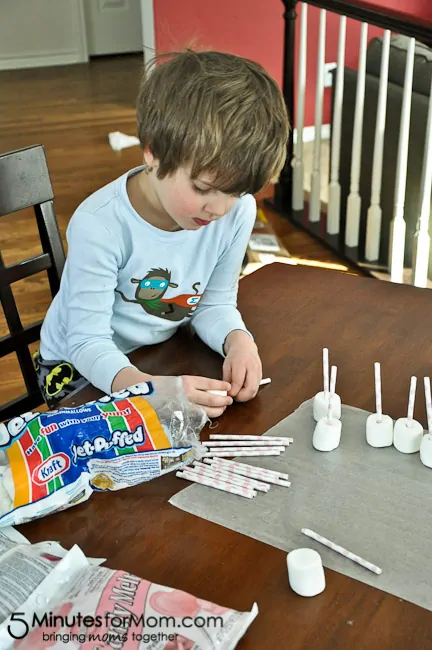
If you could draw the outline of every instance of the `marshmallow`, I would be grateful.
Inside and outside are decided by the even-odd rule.
[[[226,397],[227,395],[227,391],[217,390],[210,390],[210,389],[206,391],[210,394],[212,394],[218,396],[222,396]]]
[[[392,446],[393,442],[393,420],[387,415],[381,415],[381,418],[376,412],[368,416],[366,423],[366,439],[368,444],[373,447],[378,448]]]
[[[312,549],[306,548],[292,550],[287,556],[287,563],[289,583],[293,591],[299,595],[305,597],[312,597],[324,591],[326,584],[324,570],[321,558],[318,552]]]
[[[420,458],[422,463],[427,467],[432,468],[432,434],[427,434],[421,439],[420,452]]]
[[[414,420],[410,421],[412,426],[408,426],[408,418],[400,418],[395,422],[394,429],[394,435],[393,444],[398,451],[409,454],[418,452],[419,451],[424,432],[422,425],[418,421]]]
[[[314,419],[318,422],[323,417],[327,416],[328,410],[329,401],[330,393],[328,393],[326,398],[324,391],[321,391],[315,395],[313,402],[313,415]],[[335,392],[332,398],[332,415],[334,419],[341,419],[341,400],[340,396]]]
[[[337,448],[340,442],[342,425],[341,421],[333,419],[330,423],[326,417],[322,417],[317,423],[314,430],[312,442],[315,449],[319,451],[331,451]]]

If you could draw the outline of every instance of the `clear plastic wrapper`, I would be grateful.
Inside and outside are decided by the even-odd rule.
[[[55,542],[47,542],[31,545],[25,540],[7,536],[5,528],[0,534],[0,592],[4,595],[0,604],[0,649],[5,650],[150,650],[233,650],[259,612],[256,604],[247,612],[239,612],[198,598],[188,593],[146,581],[124,571],[116,571],[100,566],[102,560],[88,559],[76,545],[68,552]]]
[[[200,432],[208,419],[204,410],[189,402],[180,377],[157,378],[157,389],[152,382],[145,382],[76,408],[62,408],[44,413],[27,413],[0,424],[0,526],[17,525],[78,504],[88,499],[94,491],[112,491],[126,488],[152,479],[189,464],[202,456],[204,451],[199,440]]]

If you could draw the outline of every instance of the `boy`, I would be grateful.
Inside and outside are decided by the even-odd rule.
[[[50,407],[87,380],[107,394],[141,382],[158,379],[133,367],[126,354],[139,346],[165,341],[187,322],[207,345],[224,356],[223,381],[191,376],[181,377],[189,399],[204,408],[209,417],[218,417],[234,399],[245,402],[257,394],[262,370],[257,348],[236,307],[239,274],[256,215],[256,204],[253,195],[278,175],[284,165],[289,126],[283,96],[275,83],[259,64],[227,53],[186,51],[158,57],[159,64],[142,80],[137,103],[138,131],[144,159],[142,164],[89,196],[76,210],[67,229],[68,253],[60,290],[50,306],[42,328],[40,350],[35,362],[43,395]],[[214,389],[228,391],[228,397],[209,394]]]

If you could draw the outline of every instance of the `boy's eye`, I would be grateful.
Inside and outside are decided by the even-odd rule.
[[[199,186],[193,185],[194,189],[197,193],[205,195],[206,194],[210,193],[211,189],[210,188],[204,189],[197,187]]]

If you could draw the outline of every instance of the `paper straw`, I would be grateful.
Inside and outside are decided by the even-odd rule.
[[[247,498],[253,498],[258,493],[251,489],[242,488],[218,479],[217,480],[200,476],[193,472],[189,471],[179,472],[181,471],[175,473],[177,477],[193,482],[208,486],[223,491],[238,495]]]
[[[379,361],[374,363],[375,377],[375,384],[376,406],[376,412],[378,416],[377,422],[382,422],[382,406],[381,383],[381,376],[380,365]]]
[[[282,446],[255,446],[257,445],[249,446],[221,446],[213,447],[212,443],[202,443],[209,451],[228,451],[232,452],[239,451],[271,451],[273,450],[281,452],[285,451],[286,447]]]
[[[304,528],[300,531],[307,536],[315,540],[337,552],[357,563],[378,575],[382,573],[382,569],[371,563],[363,559],[359,556],[334,543],[311,530]]]
[[[327,417],[328,423],[332,423],[333,405],[333,401],[335,393],[336,387],[337,366],[332,366],[331,369],[330,393],[329,397],[328,408],[328,412]]]
[[[414,406],[415,402],[415,395],[416,391],[417,379],[414,375],[411,378],[409,396],[408,406],[407,419],[407,426],[412,427],[413,425]]]
[[[244,450],[237,451],[232,449],[223,451],[209,451],[204,453],[204,457],[208,457],[212,456],[219,457],[241,457],[246,456],[250,457],[267,456],[277,456],[281,453],[276,447],[271,450],[264,450],[260,449],[243,451]]]
[[[293,443],[293,438],[287,437],[259,436],[251,435],[229,434],[210,434],[209,436],[210,440],[242,441],[261,441],[272,444],[275,443],[288,446]]]
[[[425,396],[426,406],[428,425],[428,430],[429,434],[432,434],[432,413],[431,390],[430,377],[425,377],[424,380]]]
[[[289,486],[290,484],[288,480],[289,476],[288,474],[280,473],[242,463],[226,460],[222,458],[216,458],[210,459],[206,458],[203,462],[212,465],[221,467],[225,470],[260,480],[270,483]]]
[[[270,484],[277,485],[284,487],[290,487],[292,482],[274,477],[263,477],[257,482],[266,485]],[[225,476],[237,476],[241,477],[245,476],[238,472],[231,470],[226,470],[223,468],[221,473]],[[212,463],[210,466],[210,469],[214,469],[215,472],[220,472],[221,466],[216,463]],[[255,484],[258,480],[250,478],[248,480],[254,481],[253,487],[258,490],[258,488]],[[203,460],[207,461],[210,459],[205,459]],[[214,459],[215,461],[222,459]]]
[[[284,452],[287,447],[282,445],[276,441],[267,441],[266,439],[256,440],[242,440],[238,439],[236,440],[214,440],[202,441],[202,444],[207,447],[249,447],[247,448],[256,447],[283,447]]]
[[[236,470],[243,471],[247,470],[249,472],[264,474],[288,480],[289,476],[288,474],[265,468],[258,467],[254,465],[250,465],[246,463],[226,460],[220,459],[215,459],[214,463],[215,462],[229,466],[231,468],[236,468]]]
[[[220,466],[211,466],[195,461],[194,466],[189,468],[191,470],[196,471],[200,474],[212,476],[234,484],[241,485],[244,487],[248,487],[263,492],[268,492],[270,488],[270,484],[227,471]]]
[[[324,395],[326,399],[327,399],[329,391],[329,363],[328,348],[324,348],[323,351],[323,369],[324,391]]]
[[[271,383],[271,378],[265,378],[261,380],[259,385],[261,386]]]

